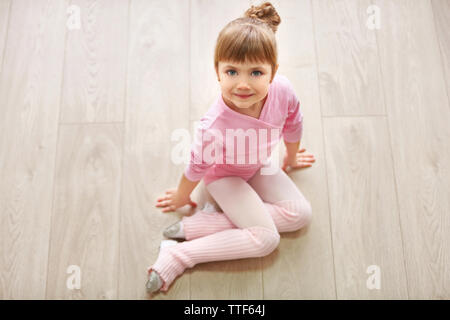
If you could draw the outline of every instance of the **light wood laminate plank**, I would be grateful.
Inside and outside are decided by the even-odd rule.
[[[430,0],[381,1],[375,0],[374,4],[380,7],[383,19],[381,29],[377,31],[389,127],[391,134],[392,151],[403,235],[409,295],[409,299],[450,299],[450,294],[450,229],[450,205],[449,201],[450,179],[450,152],[448,146],[450,139],[450,109],[445,85],[443,68]]]
[[[315,29],[315,37],[317,50],[322,112],[323,116],[340,115],[379,115],[386,114],[383,101],[382,86],[378,60],[376,40],[374,31],[365,26],[369,16],[367,10],[371,4],[371,0],[319,0],[312,1]]]
[[[117,299],[119,247],[120,191],[122,160],[123,124],[89,124],[87,125],[60,125],[55,182],[55,186],[49,259],[47,299]],[[80,288],[75,287],[77,276],[80,276]]]
[[[337,299],[407,299],[407,284],[403,254],[402,240],[395,186],[395,181],[386,118],[376,117],[327,118],[323,120],[326,151],[330,201],[332,220],[332,230],[336,275]],[[379,277],[379,288],[368,286],[367,281],[373,284],[371,277]],[[370,268],[375,268],[377,274]]]
[[[111,122],[124,121],[125,91],[127,56],[128,0],[102,0],[96,1],[76,0],[71,2],[71,6],[78,8],[80,17],[80,29],[68,30],[66,48],[64,80],[61,114],[61,122]],[[77,14],[73,10],[74,20]]]
[[[189,2],[184,0],[168,1],[131,1],[128,53],[127,97],[126,104],[124,165],[122,190],[119,283],[119,299],[147,299],[151,297],[146,293],[147,268],[155,262],[158,256],[160,241],[164,239],[162,233],[165,228],[179,219],[182,212],[162,213],[161,209],[155,207],[156,199],[162,196],[167,189],[177,187],[185,166],[172,160],[172,151],[176,143],[171,140],[172,134],[176,129],[187,129],[189,125],[189,57],[187,53],[189,46]],[[172,283],[168,292],[155,295],[152,299],[189,299],[189,277],[184,273]]]
[[[45,299],[49,247],[50,225],[52,206],[53,184],[60,98],[63,67],[65,28],[65,12],[67,1],[18,1],[11,2],[8,35],[3,58],[4,63],[0,79],[0,108],[2,115],[0,119],[0,250],[1,254],[0,259],[0,299]]]
[[[447,96],[450,97],[450,18],[450,1],[446,0],[432,0],[433,18],[434,18],[437,35],[440,47],[440,51],[443,64],[445,79],[447,91]]]
[[[10,7],[11,0],[3,0],[5,1],[0,1],[0,76],[1,74],[3,60],[3,56],[6,44],[7,33],[9,17]]]

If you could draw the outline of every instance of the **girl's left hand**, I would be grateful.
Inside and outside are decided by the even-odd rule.
[[[310,154],[300,154],[307,150],[305,149],[301,149],[297,151],[297,152],[293,157],[289,157],[286,153],[283,161],[282,170],[286,172],[287,172],[287,167],[291,167],[293,169],[309,167],[311,167],[313,162],[315,162],[314,155]]]

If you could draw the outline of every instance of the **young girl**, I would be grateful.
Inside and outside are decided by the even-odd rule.
[[[166,229],[164,235],[170,238],[187,240],[183,242],[168,240],[162,242],[157,260],[148,270],[149,278],[146,289],[150,292],[166,291],[177,276],[199,263],[264,256],[272,252],[279,244],[280,232],[295,231],[307,225],[311,219],[311,205],[285,172],[287,167],[296,168],[308,167],[315,161],[313,155],[303,155],[304,149],[298,151],[302,134],[302,115],[299,102],[288,79],[284,76],[275,74],[278,68],[275,33],[281,20],[273,6],[267,2],[257,7],[253,6],[245,12],[245,16],[229,23],[219,34],[215,50],[215,69],[222,93],[201,120],[197,130],[197,137],[202,137],[193,144],[190,163],[187,167],[177,189],[168,190],[165,197],[158,199],[157,207],[163,208],[163,212],[172,211],[187,204],[196,206],[189,196],[202,178],[208,191],[221,208],[223,213],[200,210]],[[287,151],[283,161],[282,169],[270,170],[265,158],[279,141],[282,135]],[[235,136],[239,139],[243,134],[258,142],[256,146],[244,143],[244,150],[238,147],[237,155],[245,158],[245,162],[234,160],[234,144],[228,144]],[[214,158],[205,160],[205,150],[213,150]],[[257,161],[247,161],[247,156],[252,157],[258,154]],[[204,137],[212,132],[215,139]],[[231,131],[232,139],[228,139]]]

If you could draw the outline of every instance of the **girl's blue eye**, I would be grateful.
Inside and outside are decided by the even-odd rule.
[[[225,72],[229,75],[230,75],[229,72],[237,72],[234,70],[228,70]],[[258,76],[263,74],[259,71],[252,71],[254,72],[258,72],[259,73]]]

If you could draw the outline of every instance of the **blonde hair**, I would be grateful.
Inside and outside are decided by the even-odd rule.
[[[270,2],[266,2],[258,6],[252,6],[245,12],[243,17],[238,18],[228,23],[221,31],[218,36],[215,48],[214,59],[214,66],[217,72],[219,61],[228,61],[238,63],[269,63],[272,67],[272,79],[276,70],[278,55],[275,35],[278,25],[282,22],[276,10]]]

